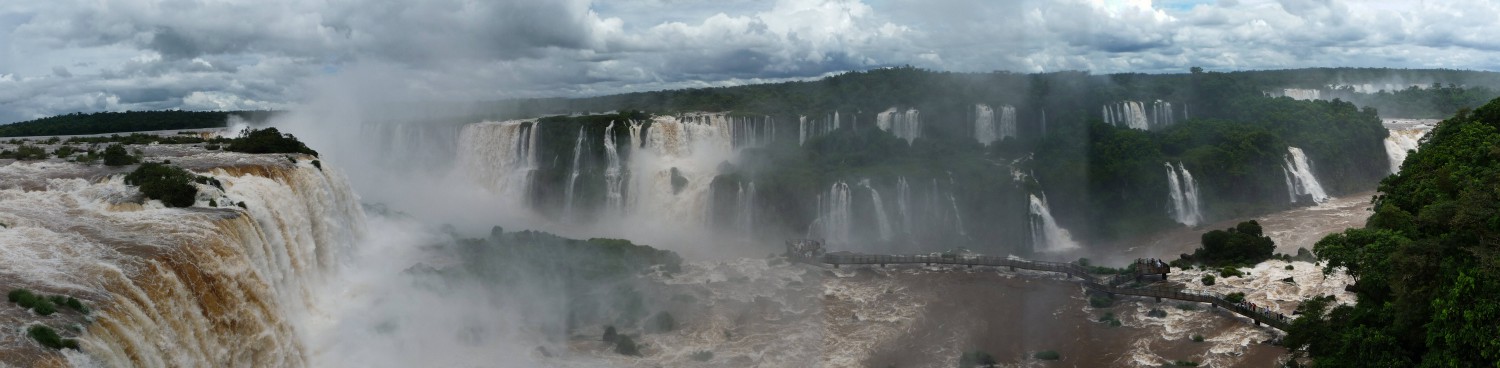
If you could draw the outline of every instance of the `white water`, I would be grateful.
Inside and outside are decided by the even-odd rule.
[[[737,199],[737,217],[739,228],[745,234],[755,235],[754,210],[756,191],[754,182],[749,182],[747,185],[743,184],[738,188]]]
[[[948,194],[948,201],[953,213],[955,221],[955,230],[962,238],[967,238],[967,234],[961,213],[957,204],[954,193],[957,187],[951,174],[949,172],[950,184],[950,188]]]
[[[832,185],[827,195],[819,195],[818,205],[820,217],[814,221],[812,226],[820,231],[821,238],[829,244],[840,245],[850,244],[851,236],[851,223],[852,213],[850,208],[851,199],[849,186],[843,182],[837,182]]]
[[[1052,216],[1045,200],[1032,193],[1030,197],[1031,228],[1034,250],[1040,252],[1055,252],[1080,248],[1078,244],[1072,239],[1070,232],[1062,228],[1057,224]]]
[[[1172,103],[1158,100],[1152,103],[1149,109],[1142,103],[1138,101],[1123,101],[1103,106],[1102,113],[1105,123],[1115,126],[1121,126],[1141,130],[1149,130],[1153,128],[1168,126],[1175,124],[1175,116]]]
[[[605,209],[611,213],[622,213],[624,208],[623,185],[624,180],[618,148],[615,142],[614,135],[615,122],[611,122],[606,128],[603,143],[607,161],[604,176],[606,188],[606,202]],[[635,123],[631,123],[631,134],[633,138],[637,129]]]
[[[910,215],[910,187],[905,177],[898,177],[897,186],[897,190],[898,194],[897,201],[899,216],[901,220],[904,234],[909,238],[913,233],[913,221]]]
[[[465,126],[459,136],[458,169],[477,183],[506,198],[521,200],[531,192],[535,171],[539,166],[536,151],[539,134],[535,134],[541,125],[534,121],[507,121],[503,122],[482,122]]]
[[[83,353],[68,350],[62,354],[72,366],[300,366],[309,365],[301,321],[330,273],[364,231],[364,217],[344,177],[332,168],[315,169],[306,158],[292,164],[280,155],[259,156],[227,153],[203,153],[191,157],[171,157],[178,166],[197,167],[223,183],[224,190],[197,184],[200,194],[192,208],[165,208],[159,201],[127,202],[138,192],[116,175],[100,181],[73,177],[42,179],[45,186],[36,190],[0,189],[0,221],[8,225],[0,231],[0,279],[12,286],[76,296],[96,309],[80,340]],[[19,183],[39,171],[53,174],[82,169],[72,163],[14,163],[0,168],[0,182]],[[37,321],[58,325],[59,314]],[[0,346],[30,341],[6,338]],[[206,169],[232,162],[236,167]],[[245,209],[227,204],[245,202]],[[223,207],[208,206],[211,198]]]
[[[871,186],[868,179],[864,179],[859,184],[870,191],[876,217],[879,233],[880,240],[885,241],[890,241],[893,237],[893,230],[880,195],[876,189]]]
[[[1008,137],[1016,137],[1016,122],[1015,107],[1008,105],[1000,106],[1000,115],[997,123],[994,111],[990,106],[978,103],[975,107],[975,138],[980,144],[988,145]]]
[[[1392,174],[1398,173],[1409,152],[1418,149],[1421,140],[1433,127],[1437,121],[1433,120],[1393,120],[1383,122],[1390,134],[1384,141],[1384,145],[1387,152]]]
[[[585,132],[584,127],[580,126],[573,150],[574,150],[571,166],[571,171],[565,192],[565,200],[564,219],[569,221],[574,220],[575,190],[577,178],[581,175],[580,160],[584,146],[585,136]]]
[[[1178,222],[1188,226],[1195,226],[1202,222],[1202,216],[1197,185],[1190,172],[1179,162],[1175,167],[1170,163],[1163,163],[1167,170],[1169,189],[1169,195],[1172,201],[1172,206],[1169,212],[1172,217]]]
[[[1281,95],[1298,100],[1321,100],[1321,90],[1315,89],[1295,89],[1289,88],[1287,89],[1283,89]]]
[[[1326,201],[1330,198],[1312,172],[1310,161],[1302,150],[1296,147],[1288,147],[1289,154],[1285,161],[1284,169],[1287,175],[1289,188],[1289,193],[1293,193],[1292,200],[1295,203],[1300,195],[1308,195],[1318,204]]]
[[[898,111],[894,106],[892,108],[877,114],[877,125],[881,130],[889,132],[899,138],[906,140],[909,144],[921,136],[921,124],[918,110],[914,109],[908,109],[903,112]]]
[[[980,144],[987,145],[991,144],[999,139],[998,130],[995,124],[994,113],[992,108],[983,104],[975,104],[974,137]]]

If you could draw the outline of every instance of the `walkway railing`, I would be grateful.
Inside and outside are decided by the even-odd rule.
[[[934,255],[881,255],[846,253],[813,253],[808,257],[792,257],[799,260],[814,263],[830,264],[835,266],[844,265],[939,264],[973,266],[1005,267],[1038,271],[1062,273],[1080,279],[1086,288],[1104,293],[1160,298],[1205,303],[1251,318],[1257,325],[1264,324],[1284,331],[1291,320],[1280,313],[1242,302],[1235,303],[1218,294],[1157,287],[1126,287],[1120,286],[1138,279],[1141,273],[1124,273],[1098,278],[1086,268],[1072,263],[1027,260],[1011,257],[954,255],[950,254]]]

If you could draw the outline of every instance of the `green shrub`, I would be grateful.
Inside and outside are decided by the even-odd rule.
[[[186,170],[172,166],[149,162],[141,165],[125,177],[125,183],[129,185],[136,185],[147,198],[160,200],[163,204],[169,207],[189,207],[196,201],[197,188],[191,184],[196,176]]]
[[[642,355],[636,343],[627,335],[619,335],[616,341],[615,352],[622,355],[633,356],[640,356]]]
[[[1231,266],[1229,267],[1224,267],[1219,270],[1219,276],[1224,278],[1233,277],[1244,276],[1244,273],[1237,268]]]
[[[991,354],[983,351],[969,351],[961,354],[959,362],[959,367],[963,368],[982,367],[992,367],[999,363]]]
[[[77,152],[73,147],[64,145],[54,150],[53,155],[59,158],[65,158],[72,155]]]
[[[1173,362],[1173,365],[1181,367],[1196,367],[1200,364],[1199,363],[1190,361],[1178,360]]]
[[[1107,312],[1098,319],[1099,322],[1109,325],[1111,327],[1118,327],[1122,325],[1121,321],[1118,320],[1112,312]]]
[[[1235,292],[1229,294],[1225,296],[1225,300],[1234,303],[1239,303],[1244,302],[1245,294],[1241,292]]]
[[[26,289],[14,289],[7,294],[9,302],[21,304],[23,307],[30,308],[31,304],[34,303],[36,296],[30,291]]]
[[[323,168],[321,164],[320,160],[313,160],[312,159],[311,164],[317,168],[317,169],[322,170]]]
[[[16,151],[0,156],[0,158],[11,158],[24,161],[27,160],[36,160],[45,159],[50,157],[43,147],[26,145],[21,145],[17,147]]]
[[[104,149],[103,156],[103,161],[106,166],[121,166],[133,164],[140,162],[134,157],[129,154],[123,145],[117,144],[111,144]]]
[[[1096,308],[1107,308],[1112,306],[1114,301],[1113,295],[1105,294],[1098,294],[1096,295],[1091,295],[1089,298],[1089,303],[1091,307]]]
[[[1200,280],[1203,285],[1207,286],[1211,286],[1215,284],[1216,282],[1216,278],[1212,275],[1204,275]]]
[[[1033,354],[1033,358],[1041,360],[1059,360],[1061,356],[1058,352],[1049,350],[1040,351]]]
[[[70,339],[63,339],[56,331],[49,327],[44,325],[36,325],[28,328],[28,335],[42,345],[54,349],[70,348],[77,349],[78,347],[76,340]]]
[[[1146,316],[1156,318],[1164,318],[1168,315],[1164,310],[1153,308],[1146,313]]]
[[[242,132],[240,137],[232,139],[229,144],[224,150],[247,153],[301,153],[314,156],[318,156],[317,152],[311,149],[290,134],[283,134],[275,128],[268,128],[264,129],[248,129]]]
[[[615,326],[606,326],[602,337],[602,341],[609,342],[614,342],[618,337],[618,336]]]
[[[67,298],[64,304],[65,305],[74,310],[84,314],[90,314],[90,309],[84,304],[79,300],[73,297],[67,297]]]
[[[36,302],[32,308],[32,310],[39,314],[39,315],[46,316],[56,313],[56,305],[50,300],[43,298],[38,298],[37,302]]]
[[[221,146],[217,144],[208,144],[203,147],[207,150],[213,151],[214,150],[218,150],[222,147]]]
[[[690,358],[695,361],[704,362],[711,360],[713,358],[713,354],[711,351],[703,350],[690,354]]]
[[[1199,334],[1195,334],[1190,337],[1191,341],[1197,342],[1201,342],[1205,341],[1205,339],[1203,335]]]

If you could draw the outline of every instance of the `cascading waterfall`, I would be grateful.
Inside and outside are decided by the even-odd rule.
[[[1162,127],[1174,125],[1175,121],[1172,104],[1169,102],[1158,100],[1153,103],[1152,123],[1151,127]]]
[[[1008,137],[1012,138],[1017,137],[1017,126],[1016,111],[1014,106],[1006,105],[1001,106],[1000,122],[998,126],[999,132],[998,134],[1000,139]]]
[[[1169,211],[1171,216],[1178,222],[1188,226],[1195,226],[1202,222],[1202,217],[1196,182],[1191,175],[1180,162],[1175,168],[1171,163],[1163,163],[1167,170],[1170,197],[1172,201],[1172,206]]]
[[[1038,252],[1052,252],[1069,250],[1080,247],[1072,238],[1070,232],[1060,227],[1055,221],[1045,200],[1032,193],[1030,196],[1031,230],[1034,250]]]
[[[1392,174],[1398,173],[1402,164],[1410,152],[1416,150],[1420,143],[1421,138],[1428,133],[1429,129],[1390,129],[1388,137],[1383,141],[1387,152]]]
[[[281,155],[247,155],[215,153],[208,156],[173,157],[173,161],[234,164],[200,173],[222,181],[224,190],[202,184],[197,202],[191,209],[164,208],[154,200],[143,205],[123,201],[137,192],[117,175],[106,180],[48,179],[46,190],[0,189],[0,219],[9,226],[0,236],[0,266],[7,271],[8,285],[68,291],[94,305],[95,312],[79,341],[83,354],[63,354],[73,366],[138,366],[293,367],[309,365],[300,321],[319,294],[315,291],[364,232],[363,213],[345,178],[331,167],[314,168],[306,158],[292,165]],[[244,203],[245,207],[208,205],[211,198],[221,203]],[[9,165],[0,172],[28,165]]]
[[[1148,115],[1146,110],[1141,102],[1135,101],[1123,101],[1118,103],[1104,106],[1103,111],[1104,120],[1108,124],[1115,126],[1125,126],[1133,129],[1144,130],[1149,130],[1151,119]]]
[[[799,145],[805,144],[807,140],[831,133],[839,127],[839,114],[835,112],[829,115],[823,120],[810,120],[805,116],[799,116]]]
[[[756,191],[754,182],[750,182],[746,185],[740,186],[738,196],[738,220],[740,229],[746,234],[754,234],[754,213],[754,206]]]
[[[994,111],[990,106],[978,103],[975,107],[975,137],[978,142],[985,145],[989,145],[1004,138],[1016,136],[1016,123],[1015,110],[1014,106],[1004,105],[1000,107],[1001,112],[997,123]]]
[[[860,185],[870,191],[873,204],[876,216],[880,239],[883,241],[890,241],[894,236],[892,227],[881,197],[877,190],[871,186],[869,179],[865,179],[860,182]]]
[[[974,124],[975,134],[975,138],[980,144],[987,145],[991,144],[999,139],[998,134],[998,130],[995,125],[993,109],[987,105],[981,104],[975,104],[975,119]]]
[[[1315,89],[1297,89],[1289,88],[1282,90],[1282,96],[1289,97],[1298,100],[1321,100],[1321,90]]]
[[[899,112],[897,108],[894,107],[877,114],[877,127],[884,131],[890,132],[897,137],[906,140],[909,144],[921,136],[921,124],[918,110],[914,109],[908,109],[903,112]]]
[[[957,204],[954,192],[957,187],[950,171],[949,175],[950,181],[950,189],[948,193],[948,201],[954,217],[956,232],[962,237],[967,238],[967,232],[966,232],[961,213]]]
[[[1296,147],[1288,147],[1289,154],[1285,160],[1285,165],[1284,169],[1288,178],[1289,192],[1293,193],[1294,204],[1300,195],[1309,195],[1317,204],[1327,201],[1329,197],[1313,174],[1309,159],[1301,149]]]
[[[536,154],[539,124],[534,121],[507,121],[503,122],[484,122],[468,125],[463,128],[459,138],[459,167],[463,169],[465,174],[479,183],[508,198],[522,199],[531,189],[539,159]]]
[[[569,221],[574,220],[575,190],[577,178],[581,175],[581,169],[580,164],[586,136],[584,127],[580,126],[574,147],[574,153],[571,166],[571,171],[565,192],[565,207],[564,218]]]
[[[611,121],[605,130],[603,142],[607,162],[604,174],[606,193],[606,200],[605,209],[615,213],[623,213],[624,203],[622,185],[624,181],[619,152],[614,137],[614,130],[616,123]],[[633,142],[634,133],[638,130],[632,121],[631,133]]]
[[[822,239],[831,244],[848,244],[851,239],[851,223],[852,213],[850,208],[851,200],[849,186],[843,182],[834,183],[826,196],[820,195],[818,201],[820,217],[812,224],[821,231]]]
[[[913,233],[913,222],[910,216],[910,187],[905,177],[898,177],[897,186],[898,195],[897,200],[898,209],[902,224],[904,234],[909,238]]]

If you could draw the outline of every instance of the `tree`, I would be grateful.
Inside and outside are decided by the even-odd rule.
[[[119,144],[113,144],[106,147],[103,154],[103,161],[106,166],[121,166],[134,164],[139,161],[133,156],[131,156],[124,146]]]
[[[1235,227],[1223,230],[1213,230],[1202,235],[1201,240],[1203,247],[1196,249],[1190,259],[1211,266],[1231,266],[1256,264],[1270,258],[1273,254],[1275,248],[1274,241],[1263,235],[1261,227],[1255,220],[1238,223]]]
[[[163,204],[169,207],[187,207],[193,205],[196,200],[197,188],[192,184],[195,179],[195,175],[181,168],[152,162],[148,162],[141,165],[125,177],[125,184],[138,186],[141,193],[148,198],[160,200]]]

